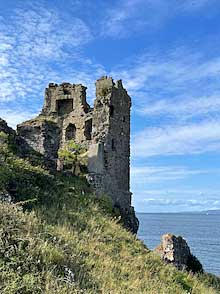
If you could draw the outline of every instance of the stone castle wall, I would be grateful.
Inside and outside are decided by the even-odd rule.
[[[18,125],[18,133],[33,149],[42,154],[55,163],[56,163],[58,150],[64,146],[68,141],[73,139],[74,141],[83,145],[88,148],[88,178],[98,195],[105,193],[111,197],[114,205],[120,209],[127,219],[131,214],[135,228],[133,231],[137,230],[138,224],[131,206],[130,179],[130,117],[131,99],[124,88],[121,81],[114,82],[112,78],[104,77],[96,81],[96,97],[93,110],[86,101],[86,87],[68,83],[63,83],[59,85],[51,83],[45,91],[45,99],[43,108],[41,114],[36,118]]]

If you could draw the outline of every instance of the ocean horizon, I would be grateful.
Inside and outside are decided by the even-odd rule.
[[[220,213],[211,213],[203,211],[201,212],[192,212],[170,213],[136,213],[140,223],[139,229],[137,234],[139,239],[143,241],[148,248],[152,250],[160,244],[162,234],[171,233],[182,236],[187,242],[192,252],[201,262],[205,271],[216,275],[220,276]]]

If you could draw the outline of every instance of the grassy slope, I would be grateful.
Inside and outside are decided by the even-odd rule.
[[[220,283],[218,279],[211,276],[205,275],[194,277],[184,272],[178,272],[174,267],[163,264],[159,258],[152,253],[133,235],[126,231],[111,214],[111,205],[107,199],[95,199],[86,183],[83,179],[58,175],[51,175],[41,167],[32,165],[27,161],[20,159],[6,147],[1,146],[0,153],[0,190],[9,189],[18,202],[32,199],[36,200],[24,202],[22,206],[26,208],[25,212],[21,205],[0,204],[0,293],[4,294],[13,293],[108,293],[116,294],[121,293],[176,293],[201,293],[208,294],[220,292]]]

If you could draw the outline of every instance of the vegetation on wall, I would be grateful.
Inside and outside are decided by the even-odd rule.
[[[87,161],[87,157],[86,148],[79,144],[78,144],[73,140],[69,140],[65,146],[61,149],[58,151],[58,155],[60,162],[61,160],[65,168],[69,169],[67,168],[69,167],[74,175],[78,175],[80,174],[83,167],[85,168]]]

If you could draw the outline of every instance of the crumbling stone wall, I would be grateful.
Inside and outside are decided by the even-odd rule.
[[[34,150],[42,154],[47,159],[53,161],[55,161],[57,157],[57,153],[59,148],[60,130],[58,124],[52,121],[39,119],[33,119],[35,120],[28,121],[17,126],[17,130],[20,137],[24,139],[25,139],[26,143]]]
[[[126,91],[123,87],[121,81],[114,82],[112,78],[103,77],[96,82],[96,99],[94,104],[92,141],[90,149],[91,150],[95,144],[103,144],[103,156],[102,161],[104,165],[102,169],[103,179],[102,189],[111,196],[115,204],[121,207],[127,207],[131,204],[130,181],[130,161],[130,114],[131,100]],[[89,165],[90,172],[96,169],[96,164],[100,165],[100,160],[96,160],[94,166]],[[89,154],[90,158],[94,158],[94,153],[90,152]]]
[[[86,87],[82,86],[81,84],[77,84],[63,83],[59,85],[58,84],[50,83],[48,87],[45,91],[45,97],[43,109],[41,114],[48,115],[57,114],[60,116],[67,115],[74,110],[84,108],[84,112],[87,113],[90,108],[86,100]]]
[[[43,108],[41,114],[36,118],[30,121],[23,123],[18,126],[18,134],[35,150],[46,156],[48,159],[57,161],[57,156],[58,149],[63,147],[68,141],[72,139],[77,143],[84,145],[88,150],[88,179],[98,195],[105,193],[111,197],[114,205],[119,208],[126,221],[133,232],[137,232],[138,223],[131,205],[130,180],[130,117],[131,99],[124,88],[120,80],[115,83],[112,78],[104,77],[96,81],[96,97],[93,110],[86,101],[86,86],[67,83],[57,84],[51,83],[45,91],[45,99]],[[62,164],[58,161],[58,169],[62,168]]]

